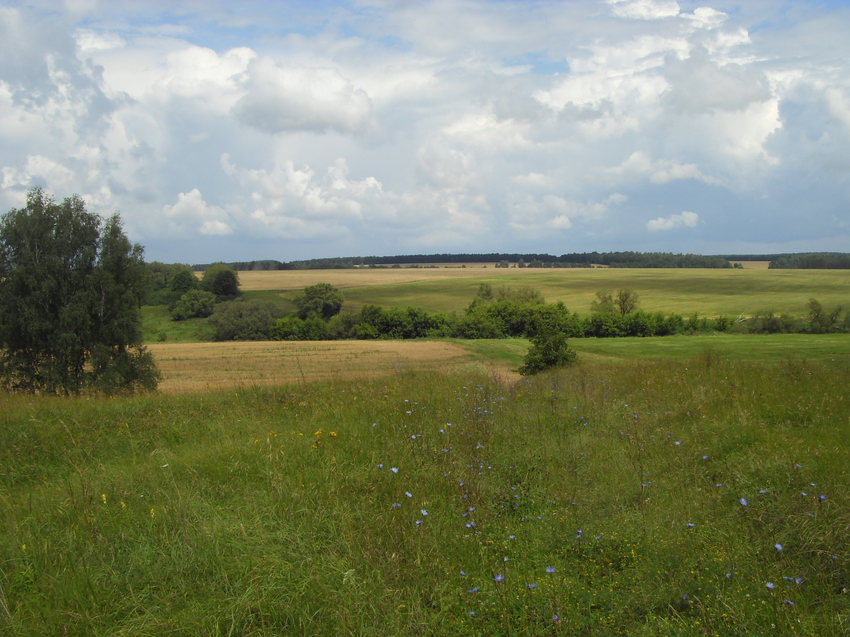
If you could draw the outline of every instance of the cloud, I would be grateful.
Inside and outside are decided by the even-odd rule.
[[[233,112],[237,119],[244,124],[269,133],[303,130],[322,132],[332,129],[344,133],[361,131],[367,123],[371,112],[371,102],[365,91],[356,87],[334,68],[303,68],[278,63],[268,57],[251,61],[243,81],[248,92],[234,105]]]
[[[682,113],[699,113],[717,110],[730,111],[742,111],[755,102],[764,102],[772,98],[772,93],[768,79],[763,71],[753,67],[746,67],[736,63],[722,64],[712,60],[704,47],[697,47],[691,50],[689,58],[683,59],[672,53],[665,58],[664,74],[670,86],[662,98],[668,105]]]
[[[203,235],[228,235],[233,233],[234,229],[227,222],[228,215],[224,210],[216,206],[211,206],[205,202],[199,190],[195,188],[188,192],[179,194],[176,204],[163,206],[163,210],[168,224],[168,230],[184,232],[197,232]]]
[[[690,227],[696,227],[699,220],[699,214],[692,212],[684,211],[680,214],[674,214],[667,218],[660,217],[650,221],[646,225],[647,229],[651,231],[665,231],[679,228]]]
[[[679,14],[680,8],[676,0],[608,0],[614,15],[625,18],[648,20],[655,20],[669,17],[673,17]]]

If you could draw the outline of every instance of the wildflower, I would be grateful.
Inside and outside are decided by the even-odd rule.
[[[823,495],[819,495],[818,497],[820,501],[824,501],[828,498],[826,496],[822,494]]]
[[[394,503],[393,502],[392,507],[395,508],[401,507],[401,504],[399,503]]]
[[[509,535],[509,539],[514,540],[515,538],[515,536],[513,535]]]
[[[554,621],[558,621],[559,618],[557,614],[556,614],[552,616],[552,620]]]
[[[787,600],[784,600],[784,603],[791,606],[795,606],[796,605],[793,601],[789,600],[785,599]]]
[[[428,514],[427,510],[423,509],[420,511],[423,516],[427,516]]]
[[[748,505],[748,501],[744,498],[741,498],[739,501],[742,506],[746,506]]]
[[[151,508],[150,511],[150,517],[153,518],[155,517],[155,512],[154,508]]]
[[[689,528],[694,528],[696,524],[688,522],[690,523],[686,523],[686,527]]]
[[[504,575],[500,574],[498,574],[494,576],[494,582],[498,583],[503,581],[504,579]]]
[[[390,469],[392,473],[397,474],[399,470],[398,469],[397,467],[391,467],[391,469]]]
[[[332,431],[330,431],[329,434],[330,437],[335,437],[337,436],[336,432]]]
[[[764,585],[770,590],[774,590],[775,586],[772,582],[768,582]]]
[[[777,551],[781,551],[783,550],[783,546],[781,544],[777,543],[775,545],[774,543],[774,547]]]
[[[412,498],[412,494],[409,492],[405,491],[405,495],[409,498]]]
[[[468,593],[474,593],[478,592],[479,588],[477,587],[473,587],[472,589],[468,590]]]
[[[106,505],[107,503],[107,499],[106,494],[102,494],[101,497],[103,504]]]
[[[416,523],[417,526],[422,524],[422,521],[421,520],[417,520]]]
[[[381,469],[383,468],[383,464],[382,463],[377,465],[377,468]]]
[[[546,568],[546,572],[551,574],[556,572],[556,568],[551,566],[547,566]]]
[[[461,576],[466,576],[466,575],[465,571],[461,570],[460,573]]]

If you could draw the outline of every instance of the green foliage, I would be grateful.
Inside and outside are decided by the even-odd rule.
[[[237,273],[222,263],[218,263],[205,270],[200,285],[201,289],[213,293],[218,302],[235,299],[239,294],[239,281]]]
[[[142,246],[131,244],[124,234],[118,214],[106,220],[86,211],[83,200],[75,196],[57,203],[39,188],[28,193],[26,208],[11,210],[0,219],[0,342],[5,350],[0,355],[0,382],[9,389],[31,392],[76,393],[90,386],[110,391],[154,388],[158,378],[155,366],[142,347],[139,306],[147,287]]]
[[[204,318],[210,316],[214,312],[216,299],[215,295],[207,291],[196,289],[190,289],[181,296],[174,309],[171,313],[172,320],[177,321],[183,321],[192,318]]]
[[[270,340],[311,341],[326,340],[329,335],[328,324],[320,318],[314,316],[307,319],[303,319],[293,316],[289,316],[278,319],[272,327],[269,334]]]
[[[298,309],[297,316],[302,319],[316,317],[326,320],[339,313],[342,307],[344,299],[342,292],[331,284],[325,283],[320,283],[304,289],[302,294],[296,297],[293,302]]]
[[[214,329],[213,338],[217,341],[247,341],[268,340],[272,326],[280,315],[280,310],[272,303],[253,299],[222,302],[218,305],[209,320]]]
[[[542,330],[531,339],[531,345],[524,359],[523,365],[518,372],[523,375],[533,375],[549,369],[566,366],[576,362],[578,354],[569,346],[567,337],[563,332]]]
[[[193,272],[187,269],[180,268],[171,280],[170,288],[172,292],[179,293],[181,296],[187,292],[195,289],[199,287],[199,283]]]

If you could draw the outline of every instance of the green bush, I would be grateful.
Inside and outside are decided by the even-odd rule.
[[[531,346],[525,357],[523,366],[518,370],[521,375],[533,375],[546,370],[571,364],[577,361],[577,353],[569,347],[566,333],[551,331],[553,332],[541,332],[531,340]]]
[[[280,315],[280,311],[274,304],[256,299],[244,301],[230,301],[219,304],[209,320],[214,329],[213,338],[217,341],[246,341],[267,340],[272,326]]]
[[[171,316],[173,321],[181,321],[193,318],[206,318],[214,313],[216,297],[211,292],[195,289],[191,289],[182,295],[172,311]]]

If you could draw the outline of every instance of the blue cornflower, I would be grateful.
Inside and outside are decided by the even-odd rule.
[[[378,463],[377,468],[381,469],[383,468],[383,464],[379,464]]]
[[[824,495],[819,495],[818,497],[820,501],[824,501],[828,498]]]
[[[689,528],[694,528],[696,524],[688,522],[690,523],[686,523],[686,527]]]
[[[787,600],[784,600],[784,603],[791,606],[795,606],[796,605],[793,601],[789,600],[785,599]]]
[[[509,535],[509,539],[513,540],[514,538],[515,540],[515,536],[513,535]]]
[[[391,467],[391,472],[392,472],[397,474],[399,470],[398,469],[397,467]]]
[[[526,588],[531,589],[532,589],[536,588],[537,584],[535,583],[526,583]]]
[[[552,620],[554,621],[558,621],[559,618],[557,614],[556,614],[552,616]]]
[[[549,566],[545,568],[547,573],[552,573],[556,572],[556,568],[551,566]]]
[[[774,590],[775,586],[772,582],[768,582],[764,585],[770,590]]]
[[[465,571],[461,570],[460,573],[461,576],[466,576],[466,575]]]
[[[741,498],[739,501],[742,506],[746,506],[748,505],[748,501],[744,498]]]
[[[393,503],[392,506],[393,508],[397,508],[401,506],[401,504],[399,503]]]
[[[502,582],[504,579],[504,575],[500,574],[498,574],[493,577],[494,582]]]
[[[417,520],[416,523],[417,526],[422,524],[423,522],[421,520]]]
[[[405,495],[409,498],[412,498],[412,494],[409,492],[405,491]]]
[[[777,543],[775,545],[774,543],[774,548],[779,551],[781,551],[783,550],[783,546],[781,544]]]
[[[428,514],[427,510],[423,509],[420,511],[423,516],[427,516]]]
[[[478,592],[479,588],[478,587],[474,587],[467,592],[469,593],[474,593]]]

